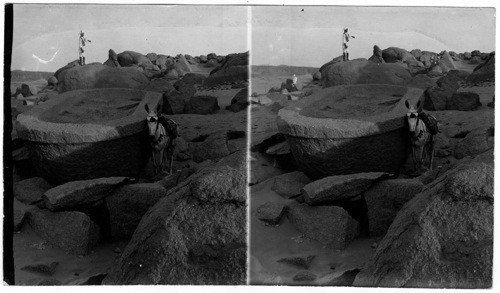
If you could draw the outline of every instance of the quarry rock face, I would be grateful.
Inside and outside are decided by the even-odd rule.
[[[490,288],[492,284],[493,240],[493,164],[489,163],[470,162],[460,164],[424,188],[422,192],[414,196],[399,212],[384,238],[380,243],[373,257],[356,277],[353,286],[387,287],[449,288]]]
[[[144,215],[131,240],[118,261],[104,280],[103,284],[214,284],[246,284],[246,179],[246,160],[243,152],[238,152],[221,160],[216,164],[202,169],[168,192],[167,196],[159,201]]]
[[[334,206],[309,206],[308,204],[292,203],[287,206],[287,217],[297,230],[304,234],[307,237],[316,240],[320,243],[334,249],[345,249],[348,244],[359,234],[359,223],[351,217],[342,207]]]
[[[141,89],[149,82],[146,76],[137,70],[130,68],[115,68],[103,65],[99,63],[94,63],[83,66],[75,66],[61,72],[58,77],[58,91],[61,93],[81,89],[115,88],[122,88]]]
[[[399,65],[391,63],[377,64],[364,60],[352,60],[354,61],[338,62],[324,68],[322,72],[322,78],[323,88],[340,85],[361,84],[379,84],[400,85],[404,85],[411,81],[411,76],[408,70]]]

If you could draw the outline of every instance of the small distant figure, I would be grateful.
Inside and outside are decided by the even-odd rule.
[[[91,40],[87,40],[84,36],[84,32],[82,31],[80,31],[79,44],[79,62],[81,66],[85,65],[85,55],[84,46],[85,46],[87,41],[91,43]]]
[[[349,42],[350,38],[355,38],[355,36],[353,36],[349,35],[348,30],[348,28],[345,28],[343,34],[343,45],[342,43],[343,51],[343,61],[348,61],[349,59]]]
[[[297,78],[295,74],[293,76],[292,82],[293,80],[293,85],[296,85],[297,83]]]

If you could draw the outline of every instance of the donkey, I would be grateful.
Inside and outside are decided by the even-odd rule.
[[[146,103],[145,108],[148,115],[146,119],[150,144],[152,153],[151,156],[155,175],[163,172],[163,166],[167,159],[169,160],[169,174],[172,174],[174,149],[175,145],[175,139],[179,136],[178,129],[178,125],[172,120],[160,114],[161,104],[158,104],[156,111],[150,109]]]
[[[409,132],[414,169],[417,170],[423,165],[425,160],[430,157],[429,169],[432,170],[432,166],[433,162],[435,141],[434,140],[434,135],[428,125],[423,121],[430,119],[434,119],[436,122],[435,118],[429,115],[429,119],[422,119],[427,116],[421,109],[422,105],[420,99],[415,107],[409,104],[408,100],[406,100],[405,104],[408,109],[407,118]]]

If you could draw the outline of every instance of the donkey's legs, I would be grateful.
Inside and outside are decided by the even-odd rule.
[[[430,169],[431,171],[433,167],[433,163],[434,153],[435,143],[432,135],[431,137],[429,146],[430,152]]]
[[[155,152],[156,153],[153,149],[151,153],[151,158],[153,166],[154,171],[156,174],[156,169],[157,169]]]

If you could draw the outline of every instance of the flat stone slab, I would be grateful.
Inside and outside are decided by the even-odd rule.
[[[257,218],[262,221],[268,224],[273,225],[278,225],[285,212],[285,208],[284,204],[275,202],[267,202],[258,207],[257,212]]]
[[[30,212],[29,220],[29,224],[36,233],[51,245],[61,249],[71,254],[80,255],[87,255],[95,246],[100,238],[100,229],[86,214],[79,212],[53,212],[37,209]]]
[[[290,147],[287,141],[285,141],[278,144],[274,145],[270,147],[266,150],[266,154],[271,155],[286,155],[291,153]]]
[[[111,194],[112,191],[119,185],[130,179],[126,177],[109,177],[107,178],[103,178],[87,180],[74,181],[63,184],[49,190],[43,196],[46,207],[52,211],[56,211],[68,209],[85,205],[91,204],[100,200]]]
[[[297,257],[293,257],[281,258],[276,262],[281,263],[297,267],[308,270],[310,266],[315,257],[314,255],[308,255],[310,256]]]
[[[302,194],[305,202],[311,205],[331,204],[348,200],[356,197],[369,188],[376,181],[390,174],[383,172],[369,172],[367,173],[361,173],[346,175],[329,176],[319,180],[317,180],[306,185],[302,189]]]
[[[305,185],[310,183],[312,181],[305,174],[299,171],[287,173],[275,177],[273,185],[271,189],[280,195],[288,197],[300,194],[302,189]]]
[[[43,263],[37,264],[27,265],[21,268],[21,270],[26,271],[52,276],[55,272],[56,268],[57,267],[59,263],[57,262],[52,262],[50,263]]]
[[[334,249],[345,249],[350,242],[359,234],[359,223],[351,217],[343,208],[336,206],[310,206],[304,203],[302,204],[293,202],[287,206],[287,216],[296,229],[302,233],[308,238],[316,240],[320,243]]]

